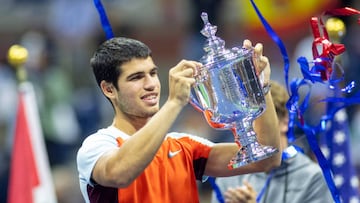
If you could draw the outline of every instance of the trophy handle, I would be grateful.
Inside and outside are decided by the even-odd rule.
[[[210,109],[206,109],[206,110],[201,106],[196,98],[191,91],[190,95],[190,98],[189,103],[198,111],[204,114],[204,116],[207,122],[212,128],[219,129],[228,129],[232,128],[232,125],[230,124],[220,123],[212,121],[213,113]]]
[[[192,92],[191,90],[190,94],[190,98],[189,103],[198,111],[202,113],[203,111],[204,113],[204,110],[201,106]]]

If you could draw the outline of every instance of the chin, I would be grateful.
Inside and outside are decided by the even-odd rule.
[[[159,107],[157,106],[158,107],[150,108],[152,109],[147,112],[147,113],[149,116],[153,116],[154,115],[159,111]]]

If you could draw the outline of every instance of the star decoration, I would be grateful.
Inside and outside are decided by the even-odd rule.
[[[334,142],[338,144],[339,145],[343,144],[345,141],[346,136],[344,132],[339,130],[338,130],[333,134],[335,134],[334,137]]]
[[[334,156],[333,163],[335,166],[340,167],[345,163],[346,159],[343,153],[341,151],[340,153],[336,153]]]

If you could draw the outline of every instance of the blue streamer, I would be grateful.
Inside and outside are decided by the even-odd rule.
[[[321,77],[320,71],[326,69],[322,66],[318,65],[316,65],[311,68],[309,67],[309,63],[305,57],[299,57],[297,61],[299,63],[301,70],[302,74],[304,77],[304,78],[309,80],[313,83],[318,82],[323,82],[322,78]]]
[[[325,179],[333,198],[336,203],[341,203],[339,194],[338,189],[337,189],[332,177],[332,173],[331,168],[327,160],[324,156],[319,147],[319,145],[316,139],[315,139],[317,131],[319,131],[314,128],[308,126],[304,126],[303,130],[304,130],[306,136],[309,144],[318,161],[319,165],[321,168]]]
[[[209,177],[208,180],[210,183],[212,187],[213,188],[216,195],[216,197],[219,202],[219,203],[223,203],[225,202],[222,194],[220,189],[217,185],[215,181],[215,178],[213,177]]]
[[[329,89],[335,92],[335,96],[331,97],[329,96],[319,101],[320,102],[327,102],[328,104],[335,103],[339,105],[332,105],[321,119],[318,125],[312,126],[306,124],[302,117],[306,110],[308,109],[310,100],[310,90],[301,104],[299,104],[299,95],[298,91],[302,86],[306,84],[310,85],[312,83],[323,83],[318,72],[323,69],[322,64],[323,61],[328,59],[321,58],[315,59],[313,67],[308,66],[310,63],[303,57],[301,57],[297,60],[300,66],[303,74],[303,79],[294,79],[290,85],[291,95],[286,105],[289,112],[289,128],[288,137],[290,138],[294,136],[292,131],[293,131],[295,125],[302,129],[306,137],[311,149],[314,153],[322,170],[326,182],[334,200],[337,203],[341,203],[339,192],[335,185],[333,178],[330,164],[324,156],[319,147],[316,136],[326,131],[326,124],[328,121],[333,119],[337,111],[350,105],[360,103],[360,93],[358,92],[350,97],[345,97],[339,96],[339,93],[351,93],[356,84],[352,80],[345,88],[339,89],[339,83],[344,80],[344,72],[341,67],[342,75],[337,78],[335,76],[328,80],[329,84]]]
[[[102,27],[106,35],[106,38],[109,39],[113,38],[114,37],[113,32],[104,8],[101,2],[101,0],[94,0],[95,7],[96,7],[99,14],[100,19],[101,21]]]
[[[303,150],[299,147],[294,145],[290,145],[290,146],[283,150],[282,155],[282,162],[283,162],[296,156],[298,152],[304,153],[303,152]],[[275,169],[271,171],[268,176],[263,187],[257,196],[256,201],[258,203],[262,200],[261,199],[263,196],[268,187],[273,176],[276,170],[277,169]]]
[[[270,181],[272,178],[274,174],[274,170],[272,170],[268,176],[265,183],[263,187],[259,193],[256,199],[256,202],[259,203],[264,194],[266,190],[269,185]]]
[[[289,93],[288,84],[288,73],[290,64],[289,59],[286,48],[284,44],[280,38],[275,32],[270,25],[263,16],[260,11],[256,5],[253,0],[250,0],[253,7],[255,11],[262,23],[266,31],[279,48],[281,52],[282,56],[284,62],[285,78],[286,87]]]
[[[320,149],[317,142],[316,135],[325,130],[326,121],[332,117],[328,115],[323,116],[318,126],[313,126],[307,125],[303,117],[304,112],[305,113],[309,106],[310,101],[311,83],[322,82],[320,75],[318,72],[322,68],[320,63],[315,63],[314,67],[309,68],[309,62],[303,57],[299,57],[298,62],[302,71],[303,79],[299,79],[295,80],[290,84],[291,90],[291,95],[287,103],[287,107],[289,111],[289,125],[292,128],[289,128],[288,135],[289,141],[294,141],[294,135],[292,131],[294,130],[294,125],[296,125],[301,129],[302,129],[306,137],[310,147],[316,157],[321,168],[325,179],[333,198],[336,203],[340,203],[340,199],[338,191],[332,178],[332,173],[329,164]],[[301,104],[299,106],[299,101],[300,97],[298,92],[300,88],[305,85],[309,85],[309,90]],[[299,120],[296,123],[296,117]]]

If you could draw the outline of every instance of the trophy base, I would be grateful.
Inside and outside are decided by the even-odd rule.
[[[259,145],[255,148],[251,148],[250,151],[246,148],[251,146],[243,146],[232,159],[228,165],[228,168],[231,169],[239,168],[239,167],[262,160],[271,156],[278,152],[278,149],[270,146],[263,146]]]

